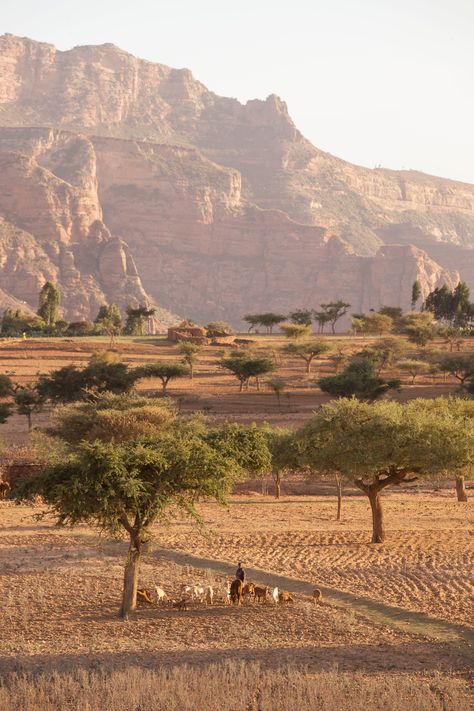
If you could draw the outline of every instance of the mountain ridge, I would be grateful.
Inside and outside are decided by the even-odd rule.
[[[211,92],[186,69],[175,69],[138,58],[110,44],[84,46],[62,51],[48,44],[4,34],[0,39],[0,164],[6,176],[0,188],[0,215],[27,231],[48,254],[59,282],[66,287],[65,312],[71,317],[90,317],[100,301],[113,298],[121,303],[147,301],[198,320],[225,318],[237,325],[246,310],[294,308],[340,297],[350,301],[356,311],[386,305],[409,306],[411,281],[420,278],[423,294],[443,282],[454,285],[460,276],[474,285],[474,185],[412,171],[357,167],[313,146],[295,127],[285,103],[275,95],[242,103]],[[8,193],[8,184],[18,193],[16,203]],[[35,116],[40,126],[26,126]],[[21,200],[20,192],[37,200]],[[114,279],[107,278],[107,269],[113,269]]]

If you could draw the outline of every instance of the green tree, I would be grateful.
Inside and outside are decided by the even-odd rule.
[[[416,279],[412,286],[411,299],[411,310],[414,311],[417,303],[420,298],[422,293],[421,290],[421,285],[419,281],[417,280]]]
[[[282,378],[278,376],[274,376],[276,377],[271,378],[266,381],[266,384],[270,390],[271,390],[276,394],[277,401],[279,407],[281,403],[281,393],[287,389],[287,381]]]
[[[244,321],[249,324],[248,332],[249,334],[252,329],[256,331],[257,331],[257,326],[261,325],[260,324],[260,316],[257,314],[248,314],[243,317]]]
[[[288,354],[303,359],[306,364],[306,373],[310,373],[312,361],[323,354],[331,350],[331,345],[321,340],[312,340],[308,341],[304,341],[300,343],[290,343],[283,348],[283,351]]]
[[[402,308],[398,307],[384,306],[379,309],[378,313],[384,315],[388,316],[392,319],[395,324],[402,318],[403,314]]]
[[[407,335],[409,340],[419,346],[424,347],[428,344],[428,342],[434,339],[437,333],[437,330],[433,322],[433,316],[428,310],[420,313],[412,312],[404,315],[399,324],[399,328],[400,332]]]
[[[187,427],[164,432],[150,439],[131,441],[120,445],[100,442],[82,443],[68,459],[47,468],[39,475],[25,480],[15,491],[16,500],[28,500],[39,494],[51,511],[55,512],[58,523],[74,525],[82,523],[94,525],[111,534],[126,533],[130,542],[125,566],[124,582],[120,615],[126,619],[135,608],[140,562],[144,549],[151,536],[151,526],[178,510],[190,515],[197,525],[202,523],[195,507],[200,499],[211,499],[225,505],[225,497],[234,481],[243,475],[247,465],[252,466],[256,450],[261,452],[261,458],[267,462],[265,441],[257,430],[249,432],[247,437],[236,438],[235,433],[215,435],[200,428]],[[237,439],[239,447],[238,452],[232,443]],[[243,444],[250,441],[251,445],[246,450]]]
[[[55,324],[59,317],[60,292],[57,286],[50,281],[47,281],[42,288],[39,294],[39,307],[37,312],[39,317],[44,321],[47,326],[51,327]]]
[[[358,354],[358,357],[366,357],[371,359],[378,375],[386,368],[393,366],[399,358],[405,354],[406,350],[406,346],[402,339],[395,337],[386,337],[380,339],[372,344],[370,348],[365,349]]]
[[[188,341],[181,341],[178,345],[178,349],[179,353],[183,356],[183,362],[188,366],[190,374],[191,380],[194,376],[194,367],[198,361],[199,355],[202,350],[202,346],[196,343]]]
[[[332,333],[335,334],[335,326],[337,321],[345,315],[350,307],[350,304],[345,302],[341,300],[330,302],[320,305],[324,313],[327,317],[327,321],[331,324]],[[317,315],[318,311],[315,315],[316,320],[318,320]]]
[[[253,314],[246,315],[243,320],[250,324],[249,332],[258,325],[265,328],[269,334],[273,333],[273,328],[277,325],[281,323],[286,319],[285,315],[278,314],[271,312],[266,312],[266,313],[251,315]]]
[[[142,305],[135,307],[128,305],[126,309],[126,314],[127,316],[125,326],[125,332],[127,335],[140,336],[144,336],[144,327],[147,320],[156,313],[156,308],[149,308]]]
[[[40,396],[55,403],[66,403],[81,400],[89,399],[103,392],[122,393],[130,391],[137,379],[142,376],[139,369],[130,370],[126,364],[119,362],[110,362],[97,361],[90,363],[85,369],[80,369],[73,365],[65,366],[47,375],[41,375],[38,381],[37,390]]]
[[[189,369],[184,363],[163,361],[161,362],[146,364],[135,369],[136,376],[143,378],[157,378],[161,380],[163,393],[166,392],[169,382],[174,379],[188,376],[190,373]]]
[[[39,393],[35,386],[30,384],[26,386],[20,386],[15,389],[14,398],[15,407],[18,414],[26,416],[28,424],[28,429],[31,430],[32,426],[32,418],[33,414],[41,412],[45,403],[45,397]]]
[[[365,400],[371,402],[382,396],[392,389],[399,389],[400,385],[400,380],[396,379],[386,380],[375,375],[373,362],[367,358],[359,358],[353,360],[340,375],[330,376],[319,379],[318,384],[322,391],[337,397],[349,397],[353,396],[360,400]]]
[[[223,335],[225,336],[229,336],[234,334],[234,330],[227,322],[221,321],[212,321],[207,324],[206,329],[207,334],[206,334],[208,338],[216,338]]]
[[[10,377],[5,374],[0,374],[0,398],[8,397],[14,393],[14,387]]]
[[[52,414],[52,424],[47,430],[47,434],[67,443],[70,447],[75,448],[85,441],[92,442],[99,440],[103,442],[120,444],[127,441],[152,437],[158,433],[168,430],[176,418],[176,411],[167,401],[140,397],[135,394],[118,394],[104,393],[91,401],[79,402],[59,407]]]
[[[309,309],[297,309],[289,314],[289,318],[291,322],[302,325],[307,326],[312,326],[313,311]]]
[[[4,424],[12,414],[13,408],[12,404],[9,402],[0,402],[0,424]]]
[[[331,315],[325,311],[319,311],[313,310],[313,316],[318,325],[318,331],[317,329],[318,334],[324,333],[324,329],[327,323],[329,323],[331,319]]]
[[[284,334],[286,338],[294,340],[298,340],[309,337],[311,334],[311,327],[306,325],[293,323],[286,324],[281,324],[280,329]]]
[[[373,531],[372,543],[382,543],[385,538],[381,492],[388,487],[408,483],[427,476],[442,474],[468,466],[474,455],[474,416],[462,426],[452,412],[453,407],[450,403],[439,405],[438,401],[416,400],[404,405],[389,400],[370,404],[351,399],[343,399],[322,406],[296,434],[297,445],[304,463],[316,470],[323,471],[336,471],[356,485],[368,498],[371,506]]]
[[[123,330],[123,325],[122,318],[119,307],[113,303],[108,305],[102,305],[99,310],[94,322],[99,330],[110,337],[109,345],[110,349],[114,345],[115,339]]]
[[[429,368],[429,364],[425,362],[419,360],[413,359],[403,359],[398,364],[398,368],[403,371],[407,372],[412,377],[411,384],[414,385],[417,376],[428,372]]]
[[[391,331],[393,327],[393,319],[388,315],[377,313],[371,313],[363,317],[362,324],[359,330],[364,333],[382,335]]]
[[[294,434],[290,429],[266,429],[268,447],[271,457],[271,471],[273,479],[275,483],[275,498],[280,500],[281,492],[281,484],[284,474],[298,468],[299,453],[295,445]]]
[[[235,375],[240,384],[239,391],[242,392],[244,385],[248,387],[249,380],[253,377],[256,377],[257,389],[259,389],[259,377],[268,373],[274,372],[277,368],[273,360],[267,357],[261,356],[254,356],[244,353],[237,355],[233,355],[227,358],[223,358],[220,362],[221,367],[225,368]]]
[[[448,373],[455,377],[459,381],[461,390],[465,388],[466,381],[473,377],[474,377],[474,353],[462,354],[460,353],[456,354],[452,353],[440,357],[438,365],[440,371]]]
[[[456,346],[457,351],[461,351],[463,346],[463,337],[464,331],[462,328],[448,325],[446,326],[441,326],[438,330],[438,335],[443,336],[444,341],[449,347],[449,351],[453,352]]]

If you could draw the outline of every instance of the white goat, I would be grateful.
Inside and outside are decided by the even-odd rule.
[[[206,593],[206,590],[204,586],[200,583],[199,584],[194,586],[193,589],[193,599],[195,598],[201,600],[203,600]]]
[[[168,597],[164,589],[158,586],[155,586],[156,600],[157,603],[161,603]]]
[[[211,605],[213,604],[214,592],[213,587],[209,585],[206,588],[205,598],[206,602],[206,604]]]
[[[279,600],[279,592],[278,587],[273,588],[272,597],[275,604],[278,604]]]

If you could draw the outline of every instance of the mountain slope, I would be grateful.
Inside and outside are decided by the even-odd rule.
[[[356,311],[386,304],[409,306],[411,283],[418,277],[424,293],[441,283],[455,284],[460,274],[474,284],[474,186],[415,173],[359,168],[318,150],[297,131],[282,101],[274,96],[244,104],[212,94],[188,72],[140,60],[113,46],[78,47],[66,52],[26,39],[5,35],[0,40],[0,216],[25,231],[47,255],[64,290],[68,317],[89,317],[101,300],[147,301],[198,320],[222,317],[238,323],[244,312],[262,309],[285,310],[339,297],[347,299]],[[20,296],[31,303],[31,294],[25,289]]]

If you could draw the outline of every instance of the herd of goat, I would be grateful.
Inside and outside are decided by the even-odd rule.
[[[199,602],[211,605],[218,602],[240,606],[245,601],[259,603],[265,603],[270,600],[275,604],[284,604],[294,602],[293,598],[289,592],[276,587],[271,590],[268,586],[258,586],[251,582],[244,584],[239,578],[224,585],[213,586],[200,584],[192,585],[183,583],[180,588],[178,599],[170,599],[163,587],[155,586],[154,597],[150,588],[138,588],[136,601],[149,604],[163,604],[169,602],[172,607],[182,610],[186,610],[189,603]],[[321,603],[323,596],[320,589],[314,588],[312,595],[313,602]]]

